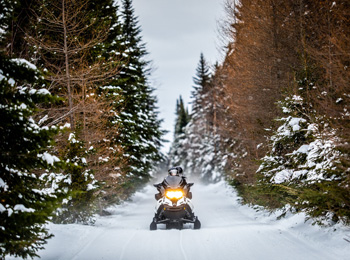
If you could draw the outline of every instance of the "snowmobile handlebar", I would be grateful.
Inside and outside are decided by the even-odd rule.
[[[154,184],[152,185],[158,189],[162,187],[162,183],[157,183],[159,184]]]

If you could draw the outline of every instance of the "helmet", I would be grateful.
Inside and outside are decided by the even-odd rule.
[[[174,167],[177,168],[178,172],[178,174],[182,174],[183,172],[183,171],[182,167],[178,166]]]
[[[175,166],[177,167],[173,167],[168,170],[169,175],[173,176],[178,175],[180,175],[181,174],[182,176],[183,170],[180,166]]]

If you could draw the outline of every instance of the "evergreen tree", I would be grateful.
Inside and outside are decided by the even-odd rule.
[[[210,68],[205,59],[203,53],[200,54],[200,59],[198,65],[196,69],[196,75],[193,79],[193,80],[195,84],[193,87],[194,91],[192,93],[193,103],[192,114],[201,113],[199,110],[203,109],[205,105],[204,104],[204,95],[208,93],[209,92],[210,84],[210,79],[211,75],[210,72]]]
[[[118,164],[105,159],[117,157],[113,156],[120,152],[117,146],[110,147],[108,137],[116,133],[116,125],[106,125],[107,118],[116,113],[110,110],[110,100],[105,97],[105,91],[101,85],[107,85],[110,77],[118,72],[116,68],[119,61],[115,53],[110,53],[110,47],[119,48],[107,41],[109,34],[121,34],[117,13],[117,6],[111,1],[51,1],[41,0],[36,2],[40,7],[32,11],[31,28],[28,32],[28,43],[31,47],[31,57],[41,69],[47,71],[46,76],[53,92],[62,97],[63,102],[46,109],[45,112],[49,119],[45,123],[51,125],[62,125],[69,119],[71,132],[57,136],[56,150],[68,163],[64,173],[70,181],[64,187],[69,191],[71,198],[57,213],[55,221],[67,223],[78,222],[88,223],[96,208],[96,192],[91,187],[95,181],[94,173],[98,174],[99,180],[106,181],[104,188],[115,182],[108,178],[108,174],[113,173],[109,169],[117,168]],[[74,138],[67,138],[73,134]],[[74,139],[74,144],[69,139]]]
[[[70,198],[65,200],[61,208],[57,211],[53,221],[57,223],[75,223],[92,224],[95,220],[93,215],[96,211],[96,196],[94,193],[98,187],[93,171],[89,169],[86,157],[93,152],[93,149],[86,151],[84,143],[78,139],[74,133],[70,133],[68,140],[68,145],[63,158],[67,164],[65,171],[68,178],[62,186],[62,188],[67,189],[71,195]]]
[[[33,118],[37,110],[36,104],[43,103],[51,103],[55,100],[46,89],[41,89],[44,81],[34,65],[23,59],[7,59],[1,52],[0,57],[0,116],[2,121],[0,129],[0,192],[1,196],[0,209],[0,259],[9,254],[24,258],[36,256],[36,251],[42,249],[47,239],[51,237],[45,225],[48,221],[64,196],[64,192],[56,187],[49,188],[44,174],[40,176],[41,172],[45,171],[47,176],[57,176],[49,172],[59,170],[59,159],[47,152],[48,148],[52,143],[53,136],[57,133],[57,128],[41,127]]]
[[[180,96],[178,100],[176,102],[176,118],[175,129],[174,134],[175,138],[180,135],[184,133],[186,127],[190,119],[189,113],[187,108],[185,108],[182,97]]]
[[[348,199],[349,194],[348,185],[348,174],[344,171],[347,156],[336,147],[343,141],[336,134],[335,130],[329,124],[330,120],[323,116],[319,116],[313,108],[312,100],[308,99],[314,90],[313,86],[318,85],[317,74],[307,66],[296,75],[301,79],[297,81],[297,90],[300,95],[294,95],[285,99],[280,105],[284,113],[289,116],[278,119],[282,124],[271,137],[272,149],[262,160],[257,176],[260,181],[251,189],[256,191],[257,202],[272,208],[282,208],[294,210],[302,210],[306,212],[312,217],[327,221],[328,223],[333,221],[337,222],[341,220],[350,223],[350,215]]]
[[[176,102],[176,114],[174,134],[174,140],[170,148],[169,155],[170,161],[168,162],[172,165],[183,165],[183,166],[187,164],[187,153],[184,141],[186,140],[186,127],[190,121],[190,117],[188,111],[185,107],[181,95]]]
[[[226,162],[225,152],[220,150],[220,146],[221,138],[215,130],[214,121],[215,114],[214,110],[215,106],[215,87],[213,78],[210,72],[210,68],[205,59],[203,54],[201,54],[199,63],[196,71],[196,75],[193,79],[195,84],[192,94],[193,102],[193,108],[190,119],[186,124],[183,133],[178,126],[181,126],[181,100],[177,102],[177,108],[178,114],[176,124],[175,134],[179,133],[175,138],[169,154],[171,165],[182,165],[186,173],[190,175],[195,175],[200,177],[206,181],[216,181],[221,178]]]
[[[121,38],[122,45],[120,50],[122,59],[124,61],[119,73],[109,85],[118,87],[120,91],[121,97],[115,104],[115,111],[122,111],[116,118],[120,130],[119,135],[115,137],[114,141],[122,146],[124,154],[124,159],[128,161],[123,170],[128,173],[128,179],[125,179],[125,185],[128,186],[146,182],[149,178],[155,162],[159,161],[161,157],[159,150],[163,133],[160,129],[160,125],[161,121],[157,118],[158,114],[156,106],[156,99],[153,95],[153,90],[150,86],[147,78],[149,75],[149,62],[145,60],[146,50],[140,35],[141,31],[130,0],[124,0],[122,3],[122,10],[121,14],[122,20],[122,34],[116,37]]]
[[[1,47],[6,53],[9,57],[20,57],[25,58],[29,61],[27,53],[28,51],[28,46],[25,40],[25,34],[28,30],[30,26],[29,22],[30,18],[29,12],[31,8],[35,10],[35,1],[24,1],[8,0],[6,1],[1,1],[0,6],[1,13],[0,22],[0,27],[2,31],[0,32],[1,42]]]

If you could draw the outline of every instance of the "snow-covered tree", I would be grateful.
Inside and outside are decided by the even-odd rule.
[[[194,89],[192,93],[193,105],[190,121],[186,124],[185,131],[176,135],[172,146],[169,155],[171,165],[182,165],[186,174],[197,176],[206,181],[218,181],[222,176],[226,162],[225,152],[221,150],[220,144],[221,140],[220,136],[216,133],[214,124],[215,106],[214,92],[213,90],[214,86],[210,72],[210,68],[202,53],[199,62],[194,79]],[[179,129],[175,129],[176,134]]]
[[[313,217],[335,221],[341,221],[350,222],[349,204],[346,198],[350,195],[348,187],[348,170],[344,170],[346,166],[346,156],[338,147],[343,141],[336,135],[336,130],[331,127],[330,122],[325,116],[317,116],[311,102],[301,95],[308,96],[316,82],[312,78],[302,77],[302,80],[298,81],[298,91],[302,94],[292,96],[279,103],[283,112],[288,116],[278,119],[281,123],[277,130],[271,137],[271,151],[262,159],[258,174],[258,182],[255,188],[262,197],[267,195],[272,196],[270,200],[276,202],[268,204],[277,207],[285,207],[299,210],[303,210]]]
[[[117,87],[121,96],[118,102],[115,102],[114,107],[116,111],[121,111],[116,120],[120,130],[119,134],[114,139],[116,143],[121,145],[123,151],[123,155],[127,163],[124,167],[123,171],[128,173],[127,177],[124,181],[126,186],[131,191],[130,187],[138,183],[145,183],[150,177],[150,172],[155,164],[161,159],[160,149],[161,139],[163,133],[160,129],[161,122],[158,118],[158,114],[156,104],[156,99],[153,95],[153,90],[148,80],[149,72],[149,62],[144,59],[147,52],[140,36],[141,31],[130,0],[123,0],[122,4],[121,19],[122,17],[121,35],[116,35],[116,40],[122,40],[121,49],[119,50],[123,63],[118,74],[109,85],[113,87]]]
[[[68,177],[62,188],[67,190],[70,194],[69,198],[65,200],[61,208],[56,213],[54,220],[54,222],[63,223],[78,223],[89,224],[94,222],[93,214],[96,212],[96,196],[94,193],[98,187],[98,185],[92,170],[88,168],[87,159],[89,153],[94,153],[93,149],[86,151],[84,143],[78,139],[74,133],[70,133],[68,140],[68,145],[63,158],[67,164],[65,171],[65,175]]]
[[[37,104],[50,104],[55,100],[46,89],[42,89],[44,81],[34,65],[23,59],[8,59],[1,52],[0,57],[0,115],[1,119],[0,136],[0,232],[0,258],[8,254],[24,258],[36,256],[36,251],[42,249],[47,239],[51,237],[45,225],[48,221],[64,196],[65,192],[59,189],[57,185],[47,186],[53,183],[47,176],[54,176],[54,183],[59,181],[55,177],[58,170],[60,161],[56,156],[52,155],[48,151],[54,136],[57,132],[57,128],[42,127],[39,122],[35,121],[34,116],[37,110]]]
[[[186,127],[190,120],[190,118],[187,107],[186,109],[181,96],[180,96],[176,103],[176,115],[174,133],[174,139],[172,145],[171,145],[168,157],[170,158],[170,163],[173,165],[182,165],[186,164],[187,158],[187,152],[184,146],[184,141],[186,138]]]
[[[205,58],[203,53],[200,54],[200,59],[198,65],[196,69],[196,74],[193,80],[195,84],[193,87],[192,96],[193,101],[192,114],[200,114],[205,115],[200,111],[204,109],[205,109],[206,102],[205,98],[209,91],[210,85],[210,80],[211,76],[210,69],[209,65]]]

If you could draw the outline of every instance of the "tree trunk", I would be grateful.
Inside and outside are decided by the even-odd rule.
[[[62,0],[62,20],[64,32],[64,47],[65,61],[66,71],[67,85],[68,99],[70,123],[71,130],[74,131],[75,128],[74,123],[73,104],[71,89],[71,83],[69,67],[68,47],[67,44],[67,29],[66,25],[65,8],[65,0]]]

